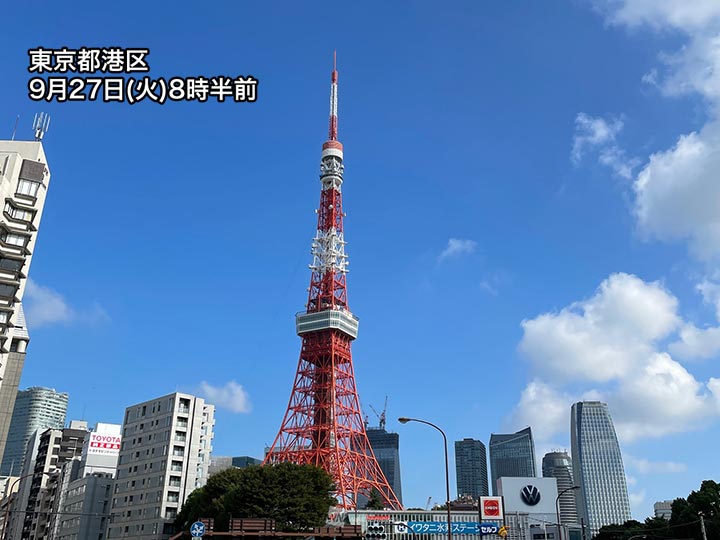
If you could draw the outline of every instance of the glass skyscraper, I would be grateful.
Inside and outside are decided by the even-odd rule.
[[[613,524],[622,524],[631,518],[626,479],[620,450],[612,420],[607,405],[598,401],[586,401],[573,404],[571,411],[571,443],[574,479],[580,487],[577,496],[578,515],[589,528],[591,535],[597,534],[602,526]]]
[[[26,390],[18,391],[8,433],[8,438],[0,468],[0,475],[18,475],[22,468],[28,442],[33,434],[38,430],[43,431],[48,428],[62,429],[65,423],[68,403],[68,394],[58,392],[53,389],[38,387],[31,387]]]
[[[492,479],[492,489],[493,495],[497,495],[497,480],[502,477],[537,477],[534,445],[531,428],[529,427],[512,434],[492,434],[489,443],[489,449]]]
[[[575,524],[579,523],[576,500],[575,490],[571,489],[574,485],[573,478],[572,461],[567,452],[549,452],[543,457],[542,464],[542,473],[543,477],[552,478],[556,478],[559,500],[560,519],[562,524]]]
[[[386,431],[383,427],[368,427],[366,431],[369,442],[376,459],[381,469],[398,500],[402,505],[402,494],[399,453],[399,434]]]
[[[455,441],[455,459],[456,469],[457,491],[458,497],[469,496],[475,498],[488,495],[488,483],[486,450],[485,446],[481,441],[470,438],[466,438],[461,441]]]

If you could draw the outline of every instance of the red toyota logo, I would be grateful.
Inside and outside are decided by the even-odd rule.
[[[484,515],[489,517],[498,516],[499,518],[500,512],[500,507],[498,502],[490,500],[489,501],[485,500],[487,501],[483,501],[483,507]]]

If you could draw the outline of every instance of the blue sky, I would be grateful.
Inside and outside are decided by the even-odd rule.
[[[714,448],[719,444],[720,236],[718,164],[720,87],[716,38],[720,11],[714,2],[483,2],[364,4],[274,2],[263,7],[247,3],[110,10],[91,2],[32,10],[14,4],[1,43],[0,136],[8,138],[19,113],[18,138],[29,138],[32,115],[42,109],[53,116],[45,147],[53,176],[33,262],[27,304],[32,339],[21,386],[44,385],[71,393],[69,418],[120,423],[126,405],[178,390],[203,393],[218,403],[215,454],[259,456],[276,435],[290,392],[300,346],[292,319],[305,303],[310,245],[319,195],[318,162],[326,128],[332,50],[337,49],[340,75],[340,138],[345,146],[345,200],[350,306],[362,322],[353,355],[362,404],[380,408],[387,394],[389,428],[400,432],[404,503],[412,507],[443,499],[442,447],[436,434],[419,425],[398,425],[397,416],[414,416],[439,423],[453,440],[533,425],[539,457],[550,448],[568,448],[569,410],[574,399],[596,396],[608,402],[620,434],[635,518],[645,518],[655,501],[685,495],[717,471]],[[152,77],[251,75],[260,80],[257,103],[34,103],[27,98],[28,47],[148,47]]]

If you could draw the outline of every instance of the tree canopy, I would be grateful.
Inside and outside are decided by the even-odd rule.
[[[333,488],[332,479],[324,470],[311,465],[296,465],[289,462],[271,465],[252,466],[241,469],[231,468],[211,476],[205,486],[192,492],[179,512],[175,524],[179,530],[188,528],[190,524],[199,518],[214,518],[216,531],[227,530],[230,518],[266,518],[275,520],[277,531],[297,531],[324,525],[327,519],[329,507],[337,503],[331,495]]]
[[[687,499],[681,498],[675,499],[672,505],[672,513],[669,521],[663,518],[647,518],[644,523],[631,520],[622,525],[610,525],[601,528],[599,534],[595,536],[593,540],[627,540],[633,536],[640,535],[645,535],[648,540],[661,539],[677,539],[675,538],[702,540],[702,534],[699,513],[703,513],[707,538],[712,539],[720,538],[720,484],[710,479],[702,482],[700,490],[691,492]]]

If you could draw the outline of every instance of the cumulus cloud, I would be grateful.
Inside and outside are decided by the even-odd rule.
[[[199,393],[212,404],[220,408],[223,408],[235,413],[248,413],[252,410],[249,396],[245,389],[234,380],[228,382],[223,386],[214,386],[205,381],[201,381]]]
[[[462,239],[450,238],[447,245],[438,257],[438,261],[440,262],[446,259],[474,253],[477,249],[478,245],[476,241],[467,239]]]
[[[670,344],[668,348],[670,353],[682,360],[687,360],[706,359],[716,357],[720,352],[720,328],[717,327],[699,328],[693,324],[686,324],[680,331],[678,340]]]
[[[688,325],[678,314],[678,300],[658,282],[646,282],[634,275],[620,273],[608,276],[590,299],[574,303],[556,312],[544,313],[522,323],[523,335],[518,348],[534,366],[535,378],[523,391],[512,417],[514,426],[532,424],[539,441],[547,441],[559,434],[568,434],[570,404],[580,400],[597,399],[608,403],[619,439],[624,442],[663,436],[702,428],[720,414],[720,380],[711,379],[707,384],[699,381],[662,346],[674,336],[687,330]],[[563,387],[571,381],[575,389],[585,387],[584,394],[568,393]]]
[[[665,241],[687,241],[692,255],[703,261],[720,259],[720,215],[716,210],[720,202],[720,85],[720,4],[715,0],[698,0],[691,2],[683,0],[603,0],[595,4],[611,24],[633,28],[645,27],[658,31],[671,31],[685,36],[685,43],[678,51],[660,54],[660,65],[643,76],[643,80],[657,87],[665,96],[700,95],[708,105],[708,120],[700,130],[679,134],[674,146],[652,153],[634,180],[635,206],[634,211],[640,231],[647,237]],[[605,159],[612,163],[612,155]],[[629,170],[625,169],[619,174],[624,175]]]
[[[602,283],[594,296],[588,300],[577,302],[555,313],[546,313],[522,322],[523,335],[519,348],[536,366],[557,379],[566,380],[575,379],[602,382],[622,376],[647,359],[653,348],[653,343],[669,334],[678,325],[677,300],[657,282],[647,283],[633,275],[618,273],[612,275]]]
[[[44,326],[55,324],[90,323],[109,321],[109,315],[97,302],[90,307],[77,309],[72,307],[66,300],[62,294],[49,287],[41,285],[28,278],[26,285],[23,305],[28,326],[34,329]]]

